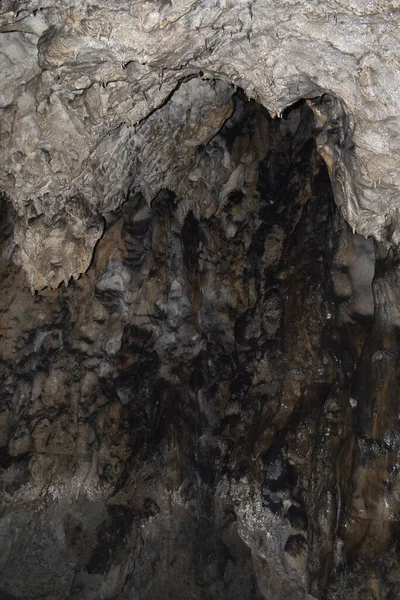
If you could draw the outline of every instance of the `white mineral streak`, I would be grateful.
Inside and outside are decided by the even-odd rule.
[[[257,575],[257,583],[264,598],[271,600],[279,597],[281,581],[285,581],[287,597],[302,600],[311,600],[312,596],[306,592],[307,585],[304,577],[304,557],[291,558],[284,550],[287,541],[290,535],[298,532],[290,527],[285,519],[275,514],[265,506],[259,490],[244,478],[232,486],[230,492],[235,503],[239,534],[243,541],[251,548],[254,567]]]
[[[226,84],[211,85],[207,78],[240,86],[274,115],[301,98],[314,98],[327,92],[332,98],[321,109],[310,102],[318,121],[327,124],[317,142],[331,174],[336,200],[349,224],[358,232],[392,244],[400,242],[400,148],[399,135],[400,95],[400,2],[381,0],[286,0],[182,0],[138,2],[106,0],[96,6],[86,1],[3,0],[0,9],[0,189],[10,197],[20,218],[17,235],[23,261],[32,289],[55,285],[83,272],[89,265],[93,248],[102,231],[100,215],[119,206],[129,185],[139,186],[148,198],[164,185],[178,189],[185,162],[194,156],[196,144],[207,142],[229,112],[229,94]],[[68,202],[74,198],[72,214],[79,232],[80,260],[72,259],[75,244],[68,221]],[[58,254],[67,243],[66,264],[51,264],[51,255]],[[75,207],[78,199],[92,218],[77,225],[82,211]],[[26,232],[35,221],[39,221],[32,235]],[[193,116],[189,126],[183,126],[189,112]],[[156,109],[165,104],[163,118]],[[56,239],[50,234],[56,220]],[[196,77],[195,83],[186,83],[190,77]]]

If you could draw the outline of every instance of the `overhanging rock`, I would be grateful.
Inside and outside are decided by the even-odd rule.
[[[128,186],[135,185],[150,197],[156,187],[178,187],[187,163],[194,159],[196,146],[207,141],[230,114],[232,86],[238,86],[276,115],[301,98],[310,99],[315,114],[325,125],[317,143],[329,167],[337,204],[355,231],[392,245],[399,242],[400,169],[399,120],[400,3],[332,0],[322,2],[188,1],[132,3],[124,0],[94,6],[87,1],[73,3],[5,0],[0,13],[0,119],[1,143],[0,189],[10,197],[20,218],[17,236],[31,288],[54,287],[86,270],[95,244],[101,233],[101,215],[118,207],[125,200]],[[54,271],[53,249],[47,241],[47,227],[60,227],[72,199],[81,198],[84,212],[90,211],[86,233],[79,234],[86,258],[77,262],[66,260],[62,268]],[[58,235],[62,243],[75,245],[67,218]],[[191,110],[190,131],[186,130],[181,116]],[[173,163],[176,168],[166,183],[161,179]],[[27,230],[39,218],[34,235]],[[43,243],[38,261],[37,244]]]

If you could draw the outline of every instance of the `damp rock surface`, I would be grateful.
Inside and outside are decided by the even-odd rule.
[[[176,91],[184,97],[204,89],[201,98],[215,107],[212,116],[198,119],[170,103],[154,113],[174,125],[180,159],[155,177],[153,156],[160,151],[156,135],[151,151],[132,152],[146,126],[154,133],[161,123],[149,117],[140,128],[127,131],[125,149],[146,187],[127,185],[123,204],[107,203],[102,233],[92,226],[99,237],[90,266],[78,280],[32,294],[33,277],[27,276],[17,242],[22,234],[14,200],[1,195],[0,250],[0,483],[0,593],[4,599],[134,600],[185,599],[251,600],[396,598],[399,592],[399,494],[397,397],[399,254],[352,232],[334,202],[328,170],[317,149],[323,126],[314,118],[316,108],[302,101],[275,120],[260,105],[223,83],[192,79]],[[46,68],[60,68],[56,32],[41,42],[47,48]],[[77,199],[62,210],[76,220],[87,220]],[[41,230],[47,215],[36,215],[27,225]],[[154,25],[143,20],[143,40]],[[60,265],[54,255],[52,270],[64,268],[60,249]],[[163,35],[175,26],[171,16]],[[62,247],[62,234],[50,227]],[[197,3],[185,18],[195,18]],[[92,44],[103,43],[101,30]],[[69,57],[66,39],[60,49]]]

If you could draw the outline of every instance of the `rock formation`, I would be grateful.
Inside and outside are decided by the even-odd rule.
[[[400,596],[399,534],[399,431],[398,380],[400,305],[400,224],[398,216],[400,6],[396,2],[349,0],[295,2],[178,0],[151,2],[106,1],[101,4],[3,0],[0,10],[0,376],[0,594],[4,599],[145,600],[171,599],[280,600],[394,600]]]

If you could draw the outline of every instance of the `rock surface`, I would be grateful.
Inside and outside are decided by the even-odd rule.
[[[98,5],[84,0],[70,4],[40,0],[3,0],[0,10],[0,141],[1,147],[0,188],[10,196],[21,222],[19,240],[22,258],[33,289],[56,285],[83,272],[89,266],[91,252],[100,235],[99,217],[122,203],[128,185],[143,187],[145,196],[150,192],[149,180],[154,179],[154,145],[160,170],[179,160],[183,152],[176,126],[186,111],[193,111],[189,143],[206,141],[216,123],[206,121],[221,98],[205,92],[206,85],[186,87],[182,96],[182,83],[192,77],[238,85],[275,115],[302,98],[325,98],[314,107],[318,119],[326,124],[317,144],[328,165],[336,201],[348,223],[358,232],[390,244],[399,243],[399,107],[400,6],[397,0],[329,0],[325,1],[187,0],[134,2],[107,0]],[[86,240],[74,243],[67,224],[57,243],[76,245],[75,252],[84,252],[80,263],[70,259],[57,272],[51,264],[52,244],[44,231],[53,229],[53,218],[58,225],[70,201],[78,197],[98,224],[88,226]],[[135,168],[140,149],[147,148],[152,159]],[[34,236],[27,231],[33,219],[42,219]],[[39,259],[38,238],[47,248]],[[173,144],[163,152],[165,139]],[[179,179],[179,173],[171,173],[169,179]],[[164,117],[158,112],[164,106]]]
[[[265,600],[394,600],[400,596],[399,533],[399,379],[400,269],[398,209],[398,71],[400,7],[397,2],[340,0],[298,2],[177,0],[152,2],[105,1],[100,4],[3,0],[0,9],[0,461],[0,596],[8,600],[165,600]]]
[[[304,101],[274,120],[256,103],[217,85],[209,93],[222,93],[231,115],[214,135],[194,149],[195,159],[180,180],[181,196],[149,179],[148,186],[156,194],[150,203],[137,187],[130,187],[123,207],[108,213],[106,226],[87,273],[69,285],[32,294],[13,236],[15,213],[11,202],[3,195],[0,261],[1,390],[0,436],[2,470],[0,591],[3,599],[156,600],[163,598],[260,600],[369,598],[387,600],[399,596],[400,567],[398,560],[399,494],[397,396],[399,259],[397,253],[351,232],[334,204],[327,170],[314,144],[321,131]],[[190,114],[182,129],[190,130]]]

